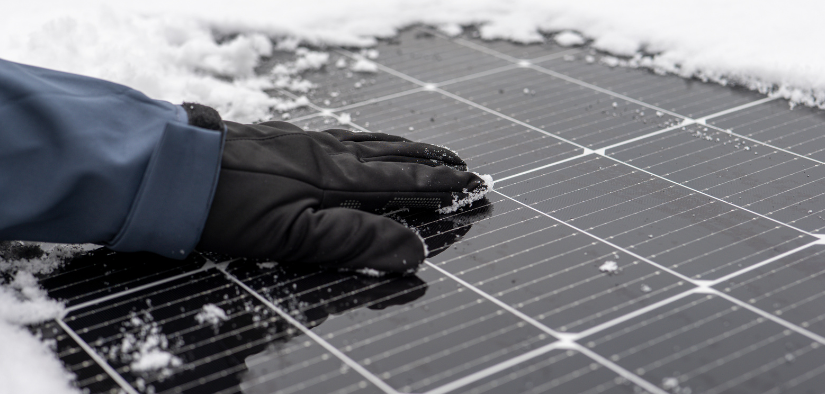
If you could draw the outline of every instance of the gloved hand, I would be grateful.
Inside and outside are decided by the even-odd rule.
[[[400,224],[379,214],[403,208],[423,208],[448,213],[483,197],[492,187],[492,178],[464,171],[467,166],[455,153],[447,149],[381,133],[361,133],[339,130],[312,132],[284,122],[269,122],[253,125],[226,122],[227,133],[217,190],[197,249],[245,257],[263,257],[283,263],[300,263],[352,269],[369,268],[384,272],[414,272],[425,258],[426,248],[417,234]]]

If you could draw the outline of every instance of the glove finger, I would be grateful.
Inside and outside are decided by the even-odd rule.
[[[340,161],[340,175],[332,179],[324,194],[323,205],[327,207],[341,206],[375,212],[383,212],[400,208],[414,208],[435,209],[442,213],[452,212],[481,198],[494,187],[492,177],[463,171],[458,171],[445,166],[432,167],[414,163],[376,162],[360,163],[350,155],[340,155],[333,158]]]
[[[425,143],[415,142],[381,142],[367,141],[358,143],[343,143],[347,148],[363,161],[408,162],[418,161],[430,165],[446,165],[461,170],[466,170],[466,163],[459,157],[457,153],[447,148]]]
[[[306,263],[310,262],[337,268],[377,270],[382,273],[414,273],[425,258],[425,247],[420,237],[411,230],[388,218],[356,210],[340,208],[318,210],[306,209],[297,216],[291,226],[288,254],[279,257],[279,261],[291,263]]]
[[[354,132],[349,130],[335,129],[327,129],[320,132],[330,134],[340,141],[343,142],[353,142],[376,141],[401,142],[411,142],[407,139],[399,136],[384,133],[366,132]]]

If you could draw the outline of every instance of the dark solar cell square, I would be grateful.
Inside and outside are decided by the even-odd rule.
[[[668,127],[679,120],[668,115],[657,116],[656,112],[649,109],[528,68],[519,68],[500,72],[490,77],[465,81],[447,85],[443,89],[510,117],[591,149],[601,148]]]
[[[491,175],[495,178],[516,174],[540,166],[580,154],[583,150],[540,132],[506,120],[484,111],[435,92],[420,92],[348,110],[354,123],[372,131],[399,135],[415,141],[445,146],[456,151],[468,164],[470,170]]]
[[[118,253],[102,248],[78,256],[68,261],[53,272],[39,279],[40,285],[48,291],[50,297],[64,301],[68,307],[87,301],[195,270],[204,264],[205,260],[197,254],[192,254],[185,260],[173,260],[149,253]]]
[[[627,67],[611,67],[601,63],[615,61],[614,57],[583,53],[552,59],[539,63],[540,66],[617,93],[642,101],[648,104],[692,118],[698,118],[742,105],[763,98],[761,94],[741,88],[732,88],[671,75],[659,75],[648,69]]]
[[[608,155],[629,164],[667,178],[692,189],[704,192],[734,204],[810,232],[819,232],[825,225],[825,166],[762,144],[742,139],[734,135],[703,126],[690,126],[608,151]]]
[[[822,110],[800,107],[789,109],[787,101],[781,100],[773,101],[708,120],[708,123],[734,132],[819,161],[825,161],[825,114]]]
[[[825,275],[825,268],[822,263],[825,256],[825,248],[818,245],[797,252],[737,277],[716,285],[717,289],[819,335],[825,336]]]
[[[772,321],[715,296],[695,294],[656,310],[622,323],[605,331],[581,341],[591,349],[671,393],[806,393],[819,392],[825,381],[824,349],[819,344]]]
[[[379,56],[375,61],[426,83],[436,83],[510,65],[507,61],[480,52],[453,42],[425,30],[413,29],[401,33],[392,39],[380,41],[376,48],[379,52]]]
[[[695,278],[712,279],[734,272],[812,241],[814,238],[768,220],[601,156],[593,155],[530,174],[498,187],[499,191],[559,219],[681,273]]]
[[[494,205],[491,217],[475,224],[461,241],[431,260],[448,271],[550,327],[560,331],[579,332],[604,322],[687,290],[689,286],[674,276],[638,260],[629,255],[515,202],[494,194],[490,198]],[[610,262],[616,265],[616,271],[601,267]]]
[[[506,393],[565,393],[592,394],[608,392],[613,393],[639,393],[643,390],[601,365],[573,350],[551,350],[550,352],[486,377],[461,388],[461,392],[467,394]]]
[[[233,274],[313,329],[322,338],[398,390],[405,392],[423,392],[539,347],[553,341],[546,334],[447,278],[436,270],[425,267],[414,277],[369,278],[320,272],[286,273],[278,266],[233,264],[230,269]]]

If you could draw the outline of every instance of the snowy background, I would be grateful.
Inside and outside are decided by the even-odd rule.
[[[263,90],[278,86],[300,93],[313,87],[299,77],[302,71],[319,67],[329,60],[322,48],[339,45],[369,47],[377,37],[390,37],[400,28],[418,23],[435,26],[448,34],[460,34],[462,25],[479,25],[482,39],[502,38],[527,43],[551,39],[568,46],[586,44],[626,59],[622,64],[727,84],[738,84],[763,93],[788,98],[792,104],[825,107],[825,51],[821,49],[821,17],[825,12],[825,3],[813,1],[750,1],[556,0],[409,0],[395,1],[337,0],[273,1],[237,0],[232,2],[147,0],[117,4],[94,0],[66,2],[33,0],[4,7],[0,29],[0,58],[103,78],[134,87],[153,97],[174,102],[193,101],[215,106],[226,119],[250,122],[272,118],[276,113],[302,105],[305,101],[269,97]],[[8,279],[0,285],[0,392],[62,393],[75,391],[48,345],[33,337],[22,325],[54,318],[62,307],[39,290],[32,274],[52,269],[66,251],[58,249],[39,262],[18,264],[0,261],[0,269]],[[275,50],[297,51],[297,61],[256,74],[256,65]],[[370,68],[369,62],[354,67]]]

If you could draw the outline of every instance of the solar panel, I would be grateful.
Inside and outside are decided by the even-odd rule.
[[[333,65],[355,55],[344,50],[334,52],[327,68],[304,76],[319,87],[310,94],[311,106],[291,112],[294,123],[311,130],[339,127],[390,133],[456,149],[474,171],[491,174],[499,181],[487,198],[454,215],[401,211],[391,217],[419,229],[430,247],[431,256],[416,276],[374,278],[196,253],[182,263],[147,254],[123,254],[99,250],[77,258],[40,281],[53,297],[67,300],[66,316],[33,329],[56,341],[58,356],[77,377],[77,386],[90,392],[221,393],[539,393],[649,393],[817,392],[825,382],[825,319],[821,235],[824,224],[822,203],[825,118],[819,110],[799,108],[746,91],[615,65],[616,60],[588,49],[478,41],[472,31],[453,39],[419,26],[378,44],[377,73],[359,73]],[[143,369],[131,356],[142,345],[174,358],[161,369]],[[204,305],[218,306],[227,316],[203,318]],[[261,69],[288,56],[277,52]],[[296,97],[287,91],[272,91],[273,96]]]

